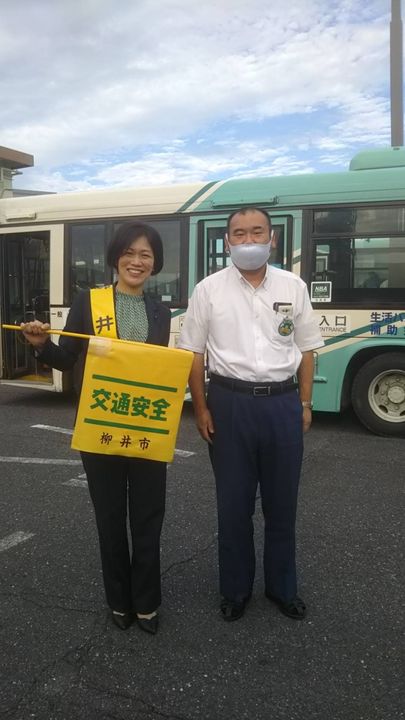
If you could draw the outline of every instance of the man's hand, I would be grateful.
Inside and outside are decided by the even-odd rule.
[[[21,329],[27,341],[35,347],[40,348],[45,345],[47,341],[49,336],[47,332],[50,328],[50,325],[36,320],[31,322],[25,323],[21,323]]]
[[[205,409],[195,413],[197,427],[202,438],[208,443],[212,444],[212,436],[214,433],[214,427],[211,415],[209,409]]]

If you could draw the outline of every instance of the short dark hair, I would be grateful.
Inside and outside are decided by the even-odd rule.
[[[151,247],[154,258],[154,266],[151,274],[155,275],[159,273],[163,266],[163,246],[160,234],[151,226],[141,222],[135,221],[131,221],[123,224],[119,227],[109,244],[107,251],[107,262],[110,267],[117,269],[118,261],[121,257],[134,241],[141,237],[146,237]]]
[[[229,216],[227,220],[227,232],[229,235],[231,221],[236,215],[240,214],[244,215],[251,212],[259,212],[263,214],[268,223],[270,231],[272,227],[271,219],[269,213],[265,209],[257,207],[248,207],[243,207],[239,209],[232,212]]]

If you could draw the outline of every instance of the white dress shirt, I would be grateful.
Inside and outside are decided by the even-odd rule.
[[[267,265],[265,279],[256,289],[247,281],[233,265],[203,279],[195,288],[189,303],[179,340],[178,347],[202,354],[208,349],[209,370],[219,375],[253,382],[282,381],[294,376],[301,362],[302,353],[320,347],[324,344],[310,301],[306,285],[299,277],[290,272]]]

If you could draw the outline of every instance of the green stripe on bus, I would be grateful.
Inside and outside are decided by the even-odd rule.
[[[123,384],[138,387],[142,387],[152,389],[160,390],[168,392],[177,392],[179,388],[173,387],[163,386],[147,383],[137,382],[124,379],[106,376],[93,374],[92,377],[94,379]]]
[[[184,212],[187,208],[207,191],[213,186],[219,182],[217,181],[211,181],[196,193],[177,210],[178,213]]]
[[[113,422],[98,420],[90,418],[84,418],[84,422],[90,424],[101,426],[114,427],[124,429],[143,431],[151,433],[163,434],[168,435],[170,431],[165,429],[154,428]]]

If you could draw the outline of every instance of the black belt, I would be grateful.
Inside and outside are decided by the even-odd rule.
[[[295,377],[291,377],[284,381],[279,382],[257,383],[230,378],[211,373],[209,382],[220,385],[232,391],[245,393],[254,395],[255,396],[266,396],[288,392],[298,388],[298,383]]]

